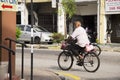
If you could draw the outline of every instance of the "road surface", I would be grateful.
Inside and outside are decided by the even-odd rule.
[[[76,62],[74,62],[74,64],[72,68],[68,71],[63,71],[58,67],[57,60],[58,56],[61,51],[55,50],[50,50],[35,49],[34,52],[34,75],[37,75],[40,70],[49,70],[54,72],[64,74],[62,75],[67,76],[73,78],[73,80],[78,80],[74,78],[77,77],[78,77],[82,80],[120,80],[120,53],[116,52],[102,52],[102,54],[100,56],[100,63],[101,61],[100,67],[97,72],[93,73],[86,72],[84,68],[76,65]],[[30,49],[25,49],[25,74],[30,74]],[[16,67],[18,74],[20,74],[21,60],[21,51],[22,50],[18,49],[16,51]]]

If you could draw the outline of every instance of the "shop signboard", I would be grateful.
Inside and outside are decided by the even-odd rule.
[[[18,11],[18,0],[0,0],[0,11]]]
[[[105,10],[108,12],[119,12],[120,10],[120,0],[106,0],[105,3]]]

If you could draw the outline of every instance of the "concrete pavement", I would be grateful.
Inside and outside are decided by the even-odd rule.
[[[80,77],[73,74],[71,74],[66,72],[54,72],[54,71],[50,71],[50,70],[43,70],[43,69],[42,70],[41,69],[40,70],[39,69],[36,69],[34,68],[33,80],[81,80]],[[19,79],[17,79],[17,80],[32,80],[30,78],[29,70],[27,70],[25,69],[25,71],[24,74],[25,74],[23,79],[20,79],[20,76],[19,76]],[[21,69],[17,69],[17,71],[16,72],[20,72],[19,70]],[[29,69],[29,68],[28,68]],[[17,74],[18,74],[18,73]],[[16,80],[16,79],[15,79]]]
[[[51,70],[48,68],[43,68],[45,67],[44,65],[48,66],[50,62],[52,68],[53,64],[57,65],[55,64],[57,63],[52,63],[51,60],[48,60],[48,58],[51,58],[50,55],[44,54],[40,55],[38,55],[42,53],[35,53],[34,56],[34,65],[33,76],[33,80],[35,80],[81,80],[77,78],[77,79],[76,78],[76,76],[72,74],[66,73],[62,72],[64,73],[60,73],[56,71]],[[31,62],[30,64],[31,58],[30,53],[25,51],[26,54],[24,56],[24,60],[25,58],[24,63],[25,61],[24,66],[24,79],[21,80],[31,80],[30,77],[30,72],[31,74],[30,69]],[[20,74],[21,72],[21,52],[17,50],[16,59],[16,74],[18,75],[22,75]],[[53,55],[56,59],[58,57],[55,57],[56,55],[54,56],[53,54],[52,57]],[[45,59],[46,60],[41,60],[41,58]],[[57,60],[52,60],[55,61]],[[27,49],[28,51],[28,48]],[[29,49],[30,51],[30,48]]]

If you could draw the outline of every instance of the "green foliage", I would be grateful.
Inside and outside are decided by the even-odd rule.
[[[62,3],[65,13],[69,15],[68,16],[69,18],[73,18],[71,17],[75,14],[76,10],[76,7],[75,0],[62,0]]]
[[[53,33],[53,35],[51,37],[53,38],[54,42],[59,43],[63,40],[64,40],[64,35],[63,35],[60,33]]]
[[[21,29],[17,27],[16,28],[16,38],[18,39],[20,37],[21,33]]]
[[[101,42],[97,39],[96,38],[96,43],[100,43]]]
[[[62,14],[62,10],[60,9],[58,9],[57,12],[60,17]]]

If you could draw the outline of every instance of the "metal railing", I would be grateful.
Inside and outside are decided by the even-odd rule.
[[[2,45],[0,45],[0,48],[2,48],[8,51],[10,56],[9,57],[9,66],[10,70],[9,68],[10,72],[9,70],[10,77],[9,75],[9,80],[12,80],[12,74],[11,61],[11,52],[13,56],[14,54],[15,56],[15,52],[9,48],[6,47]]]
[[[21,79],[24,79],[24,47],[27,47],[26,44],[20,42],[12,39],[10,38],[8,38],[4,39],[9,41],[9,49],[13,48],[12,47],[12,42],[17,43],[22,45],[22,58],[21,61],[22,59],[21,64],[22,62],[21,69]],[[11,64],[9,64],[9,68],[8,72],[12,73],[11,72]],[[11,57],[10,53],[9,55],[9,59]]]

